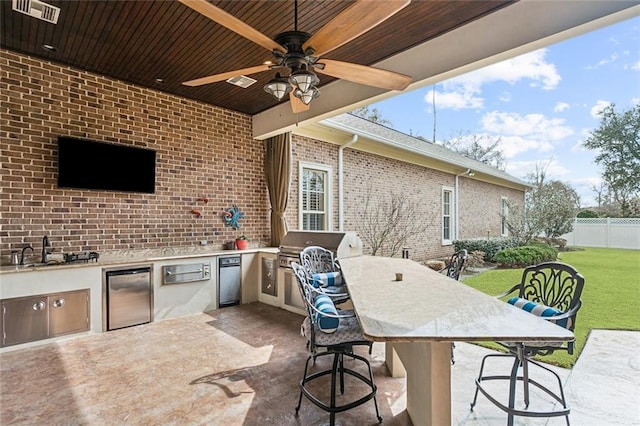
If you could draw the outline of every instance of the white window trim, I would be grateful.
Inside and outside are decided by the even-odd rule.
[[[455,233],[454,233],[457,228],[456,217],[455,218],[456,206],[456,197],[455,188],[447,186],[443,186],[441,192],[441,228],[440,226],[442,246],[453,245],[453,238],[455,238]],[[445,239],[444,234],[444,192],[450,192],[450,203],[449,216],[450,220],[449,227],[449,233],[452,238],[448,239]]]
[[[332,167],[327,165],[322,164],[299,161],[298,180],[299,180],[298,191],[298,214],[299,218],[298,227],[299,231],[303,229],[303,205],[302,201],[303,185],[303,169],[310,169],[322,171],[327,174],[327,181],[326,183],[327,191],[325,199],[326,215],[326,231],[333,231],[333,176]]]
[[[506,204],[506,213],[504,207],[505,207],[505,203],[508,202],[508,198],[504,196],[502,198],[501,196],[500,216],[501,222],[500,220],[501,236],[506,237],[507,237],[509,233],[506,224],[503,226],[504,221],[503,216],[509,217],[508,204]]]

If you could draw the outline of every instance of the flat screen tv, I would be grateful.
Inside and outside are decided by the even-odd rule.
[[[57,182],[59,188],[70,188],[132,192],[155,193],[155,174],[156,152],[153,150],[130,146],[63,136],[58,136],[58,173]]]

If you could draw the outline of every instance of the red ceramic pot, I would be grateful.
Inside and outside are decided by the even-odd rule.
[[[242,250],[247,248],[248,242],[247,240],[239,240],[239,239],[235,241],[237,249]]]

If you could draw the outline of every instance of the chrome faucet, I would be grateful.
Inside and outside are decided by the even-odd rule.
[[[51,245],[47,236],[46,235],[43,237],[42,246],[42,254],[41,263],[46,264],[47,262],[47,256],[49,252],[48,246],[49,248]]]
[[[30,243],[22,248],[20,261],[20,265],[24,265],[25,253],[26,250],[31,250],[33,253],[33,248]]]

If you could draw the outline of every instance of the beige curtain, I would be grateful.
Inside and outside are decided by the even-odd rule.
[[[292,157],[291,150],[291,134],[288,132],[265,140],[265,175],[271,206],[271,246],[275,247],[279,246],[287,231],[287,225],[284,215],[287,206],[290,181]]]

